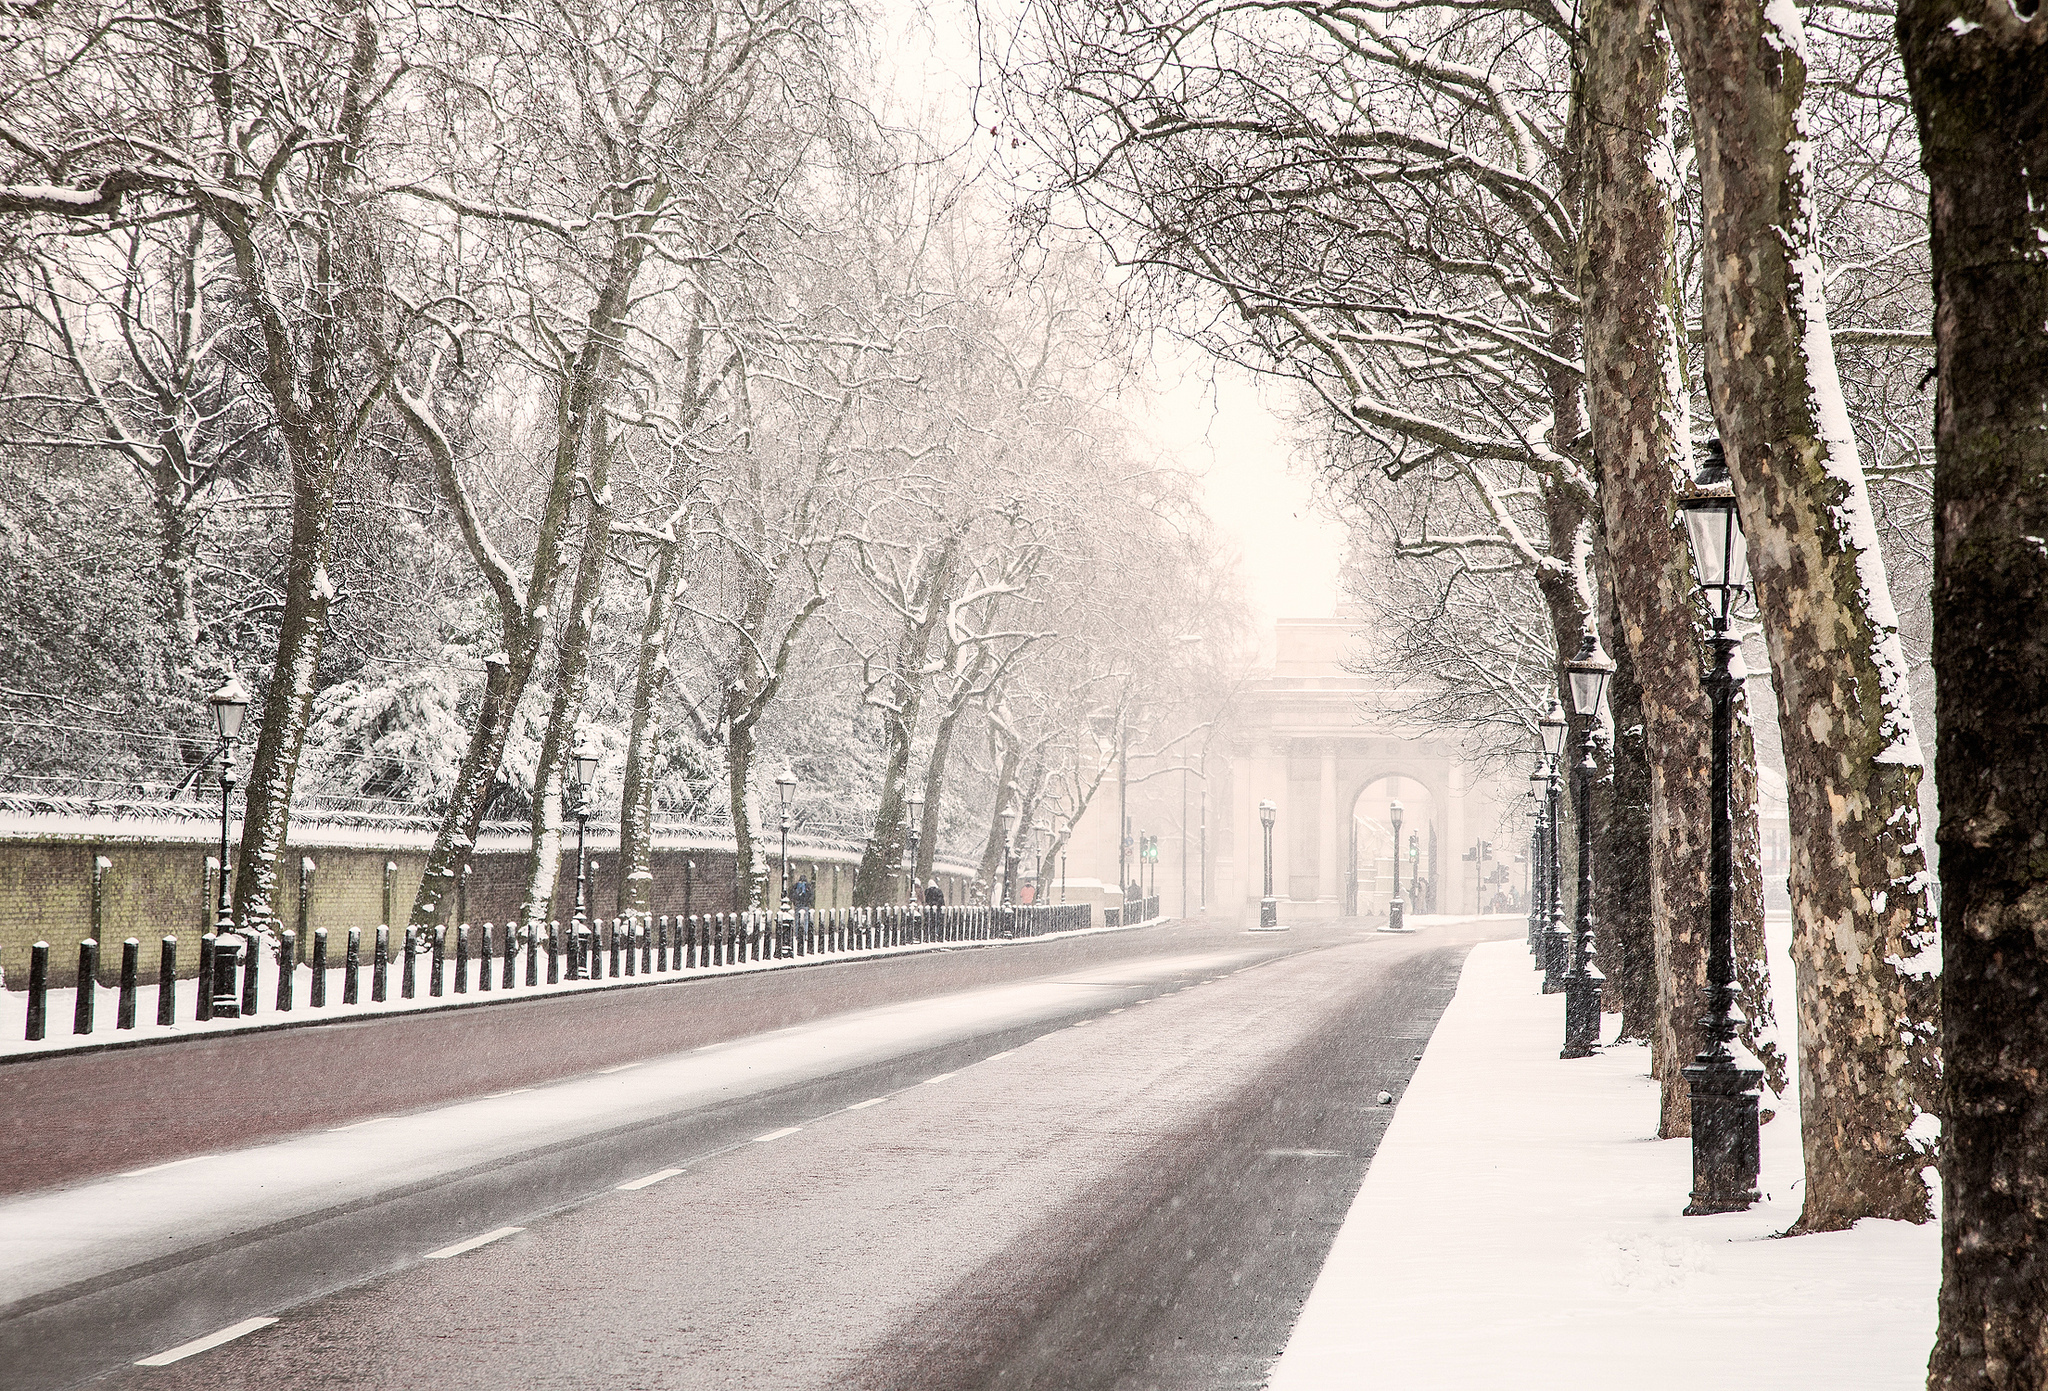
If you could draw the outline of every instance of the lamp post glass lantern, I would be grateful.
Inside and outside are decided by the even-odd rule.
[[[1263,894],[1260,907],[1260,927],[1272,928],[1277,926],[1277,903],[1274,890],[1273,835],[1278,806],[1270,798],[1259,802],[1259,814],[1263,829]]]
[[[1596,635],[1588,630],[1577,655],[1565,666],[1575,711],[1582,728],[1581,757],[1575,771],[1575,812],[1579,831],[1578,889],[1571,949],[1571,969],[1565,982],[1566,1024],[1563,1058],[1587,1057],[1597,1048],[1600,1029],[1600,998],[1604,978],[1592,962],[1593,942],[1591,787],[1597,768],[1595,744],[1606,686],[1615,666],[1601,649]]]
[[[1696,578],[1705,595],[1713,627],[1705,681],[1712,709],[1707,990],[1709,1010],[1706,1046],[1682,1072],[1691,1089],[1693,1185],[1687,1216],[1744,1210],[1756,1202],[1760,1160],[1759,1099],[1760,1069],[1742,1068],[1733,1052],[1736,990],[1733,939],[1732,762],[1737,640],[1728,631],[1735,604],[1750,582],[1746,545],[1723,449],[1718,438],[1708,441],[1693,495],[1680,501]]]

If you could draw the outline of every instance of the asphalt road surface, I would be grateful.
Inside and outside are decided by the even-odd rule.
[[[1392,937],[1353,921],[1268,935],[1194,925],[816,967],[131,1051],[0,1067],[9,1199],[0,1203],[0,1381],[11,1391],[89,1384],[138,1387],[1167,1388],[1256,1387],[1281,1348],[1385,1126],[1445,1003],[1472,942],[1520,930],[1496,919]],[[52,1102],[69,1088],[89,1114]]]

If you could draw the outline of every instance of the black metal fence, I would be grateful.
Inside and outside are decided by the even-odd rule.
[[[266,958],[278,962],[271,1007],[282,1014],[294,1010],[298,965],[310,966],[307,1005],[326,1008],[337,974],[341,1006],[364,1004],[367,965],[369,1005],[389,1000],[395,966],[398,999],[417,998],[423,973],[428,998],[695,971],[753,963],[858,956],[911,946],[987,942],[1085,930],[1093,924],[1089,905],[1032,905],[1003,908],[942,906],[629,916],[584,923],[552,921],[532,932],[512,924],[450,925],[429,929],[376,927],[366,950],[361,929],[349,928],[339,963],[334,961],[327,929],[317,929],[308,945],[292,930],[283,931],[274,952],[259,935],[236,932],[200,936],[198,974],[193,978],[191,1018],[201,1021],[257,1015],[263,993],[260,972]],[[32,947],[25,1037],[31,1041],[46,1038],[50,947],[39,941]],[[91,937],[80,941],[73,1034],[93,1033],[99,944]],[[178,1022],[178,937],[161,938],[155,1022],[166,1027]],[[135,1028],[140,941],[130,937],[123,944],[115,1028]]]
[[[1156,894],[1142,898],[1128,899],[1120,909],[1105,909],[1105,926],[1130,926],[1152,921],[1160,916],[1160,897]]]

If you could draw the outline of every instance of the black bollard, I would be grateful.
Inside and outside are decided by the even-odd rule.
[[[259,947],[262,938],[254,932],[245,929],[243,933],[244,948],[241,1011],[243,1017],[253,1017],[257,1012],[258,977],[260,952]]]
[[[629,915],[624,920],[625,937],[624,962],[624,974],[629,977],[636,975],[636,952],[637,930],[634,918]],[[620,920],[614,918],[614,947],[616,952],[620,924]],[[615,969],[614,976],[619,973]]]
[[[640,950],[640,970],[643,975],[652,973],[653,925],[651,917],[645,916],[637,916],[634,920],[636,924],[635,931]]]
[[[550,920],[546,929],[546,951],[548,964],[546,978],[546,984],[553,985],[559,983],[559,921]]]
[[[327,958],[328,930],[324,928],[315,929],[309,1002],[309,1007],[322,1008],[327,1004]]]
[[[44,1039],[46,1031],[47,985],[49,950],[47,942],[39,941],[33,944],[29,977],[25,1039],[29,1041],[38,1041]]]
[[[468,993],[469,937],[470,933],[469,924],[463,923],[454,929],[456,951],[454,979],[454,993],[459,995]]]
[[[201,937],[194,1015],[195,1021],[204,1022],[212,1018],[214,958],[217,939],[215,934],[206,931]]]
[[[654,920],[653,931],[655,954],[655,968],[658,973],[668,971],[668,920],[666,915],[661,915]]]
[[[136,998],[139,969],[139,940],[131,937],[124,941],[116,1029],[132,1029],[136,1027]]]
[[[89,1034],[93,1032],[98,950],[98,942],[91,938],[81,939],[79,950],[74,1015],[74,1034]]]
[[[431,942],[430,974],[429,997],[440,997],[443,993],[447,930],[445,926],[437,926],[433,931]]]
[[[373,947],[372,1001],[381,1003],[387,999],[389,936],[389,927],[381,924],[376,928]],[[350,1004],[354,999],[347,999]]]
[[[537,960],[539,948],[540,926],[537,922],[528,926],[526,933],[526,986],[532,988],[538,985]],[[550,977],[552,980],[552,947],[550,947]]]
[[[478,944],[479,963],[477,987],[479,991],[490,991],[493,987],[492,924],[486,922],[481,926]]]
[[[216,935],[213,953],[213,978],[211,982],[211,1010],[214,1018],[236,1019],[241,1017],[241,999],[239,987],[240,956],[247,944],[239,933],[227,932]]]
[[[177,936],[169,935],[161,938],[159,976],[157,987],[157,1011],[156,1022],[161,1026],[174,1025],[176,1016],[175,988],[177,969]]]
[[[409,925],[405,930],[402,949],[403,955],[401,966],[401,998],[406,999],[416,998],[416,984],[417,929]]]
[[[502,932],[503,956],[504,962],[502,982],[502,988],[509,991],[515,987],[516,983],[517,940],[513,923],[509,920],[503,925]]]
[[[620,974],[620,958],[619,919],[613,918],[609,921],[608,935],[609,978],[617,979]]]
[[[275,997],[275,1008],[280,1012],[290,1012],[294,1003],[295,971],[297,935],[295,930],[287,929],[282,934],[282,960]]]

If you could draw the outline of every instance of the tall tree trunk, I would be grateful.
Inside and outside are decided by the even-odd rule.
[[[660,545],[639,637],[638,659],[625,764],[621,808],[619,913],[645,914],[652,911],[652,811],[654,780],[652,769],[658,734],[654,711],[658,690],[667,670],[666,639],[676,586],[675,575],[678,546],[672,541]]]
[[[1642,711],[1642,691],[1625,629],[1617,618],[1610,618],[1610,628],[1620,640],[1610,645],[1616,669],[1608,687],[1616,734],[1596,812],[1601,874],[1596,881],[1599,960],[1607,979],[1603,1008],[1621,1014],[1620,1038],[1650,1041],[1656,1026],[1655,905],[1649,867],[1654,848],[1651,815],[1650,763]]]
[[[1592,0],[1586,13],[1586,56],[1581,88],[1589,113],[1585,262],[1580,280],[1585,305],[1587,381],[1602,519],[1604,571],[1637,681],[1647,788],[1641,844],[1648,847],[1638,902],[1655,907],[1650,925],[1653,1067],[1660,1085],[1659,1136],[1690,1134],[1689,1090],[1680,1072],[1703,1047],[1708,871],[1710,705],[1701,679],[1702,650],[1686,546],[1676,522],[1676,490],[1690,482],[1685,386],[1670,295],[1672,194],[1655,171],[1669,162],[1664,112],[1670,51],[1656,0]],[[1741,953],[1751,1034],[1771,1018],[1764,956]],[[1739,934],[1748,946],[1761,944],[1762,898],[1753,877],[1734,902]],[[1757,840],[1755,800],[1735,798],[1738,847]]]
[[[999,879],[1006,845],[1003,834],[1002,812],[1019,798],[1015,780],[1022,756],[1021,747],[1004,739],[998,764],[996,794],[991,807],[989,826],[973,883],[976,902],[987,903]]]
[[[943,622],[951,589],[959,536],[951,536],[927,557],[891,666],[892,699],[882,707],[886,753],[876,817],[855,875],[854,905],[873,906],[890,902],[890,879],[902,860],[905,807],[905,783],[926,679],[923,672],[934,640]]]
[[[258,930],[269,930],[281,884],[279,867],[288,835],[290,798],[316,689],[316,677],[334,587],[325,564],[331,546],[336,457],[315,443],[292,460],[294,499],[278,650],[263,700],[261,723],[251,764],[233,898],[235,921]]]
[[[728,735],[725,749],[731,826],[735,840],[734,879],[735,906],[761,909],[769,906],[766,891],[768,876],[762,858],[757,802],[752,793],[751,771],[756,755],[755,720],[742,714],[728,721]]]
[[[937,724],[933,745],[924,776],[924,798],[920,816],[918,850],[912,877],[921,884],[930,880],[935,862],[938,835],[942,822],[942,802],[945,785],[945,774],[953,738],[966,705],[962,702],[950,705]]]
[[[310,304],[291,304],[282,297],[256,229],[259,209],[224,200],[212,208],[232,251],[237,279],[259,325],[264,349],[259,375],[276,418],[290,470],[293,504],[277,650],[263,700],[262,721],[249,773],[233,906],[237,922],[268,932],[275,914],[292,792],[316,686],[318,665],[335,587],[328,572],[338,467],[389,381],[375,375],[365,387],[356,351],[357,297],[380,282],[372,230],[353,212],[351,189],[359,180],[379,46],[377,26],[367,16],[355,16],[347,80],[336,123],[339,135],[312,187],[323,216],[307,219],[321,228],[311,268]],[[230,129],[239,119],[227,70],[220,65],[212,76],[217,115]],[[208,0],[203,15],[216,55],[225,52],[226,17],[219,0]]]
[[[2005,0],[1902,0],[1897,23],[1930,189],[1937,378],[1933,659],[1938,679],[1938,831],[1945,926],[1940,982],[1944,1056],[1942,1095],[1943,1282],[1928,1384],[1932,1391],[2033,1391],[2048,1384],[2048,993],[2048,872],[2040,842],[2048,817],[2048,241],[2048,15],[2032,0],[2019,12]]]
[[[1801,131],[1805,40],[1795,8],[1753,0],[1673,0],[1666,8],[1686,84],[1698,152],[1704,219],[1704,304],[1710,392],[1749,541],[1750,561],[1769,646],[1788,776],[1805,1183],[1799,1230],[1836,1230],[1867,1216],[1926,1221],[1931,1208],[1920,1172],[1929,1156],[1913,1124],[1937,1086],[1934,980],[1915,964],[1935,941],[1917,799],[1922,764],[1911,724],[1905,670],[1867,492],[1835,371],[1806,179],[1811,150]]]
[[[564,776],[587,691],[592,631],[603,588],[612,521],[607,478],[615,441],[601,420],[594,422],[587,482],[590,498],[568,616],[556,646],[555,688],[535,774],[535,797],[530,816],[531,836],[526,865],[527,888],[521,923],[529,929],[547,918],[560,872],[563,820],[561,798]]]

